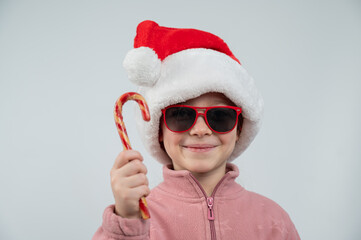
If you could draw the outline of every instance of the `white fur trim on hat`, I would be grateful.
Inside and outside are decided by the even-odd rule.
[[[263,100],[254,83],[253,79],[240,64],[228,56],[220,52],[208,49],[197,48],[180,51],[165,58],[162,63],[160,79],[151,87],[139,87],[139,93],[143,95],[148,103],[151,116],[150,122],[143,121],[140,115],[140,111],[137,111],[137,126],[147,150],[159,161],[164,164],[172,163],[170,159],[164,150],[161,149],[158,136],[160,123],[161,109],[171,105],[183,102],[209,92],[217,92],[222,93],[238,106],[243,108],[242,114],[244,118],[240,139],[237,142],[234,151],[230,157],[229,162],[233,160],[243,152],[253,140],[259,129],[263,111]]]
[[[161,62],[156,53],[151,48],[145,47],[140,47],[131,50],[128,52],[123,62],[123,66],[127,71],[129,79],[134,83],[139,86],[147,86],[149,87],[154,85],[159,78],[161,69]]]

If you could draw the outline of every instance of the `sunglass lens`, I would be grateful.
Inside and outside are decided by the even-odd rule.
[[[237,119],[237,114],[236,110],[228,108],[215,108],[208,111],[207,112],[207,120],[209,125],[214,131],[222,133],[227,132],[233,129],[235,126]]]
[[[165,112],[165,121],[168,128],[172,131],[174,131],[178,132],[185,131],[192,127],[196,117],[196,112],[194,109],[185,107],[171,107],[173,108],[168,108]]]

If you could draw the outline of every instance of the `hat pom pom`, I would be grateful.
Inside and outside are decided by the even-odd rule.
[[[128,52],[124,60],[123,65],[127,72],[130,80],[137,85],[150,87],[154,85],[160,77],[161,67],[161,62],[154,50],[150,48],[146,47],[140,47],[131,50]]]

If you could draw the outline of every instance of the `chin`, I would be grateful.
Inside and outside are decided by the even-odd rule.
[[[214,170],[215,166],[214,166],[208,162],[197,162],[199,163],[194,163],[187,166],[187,168],[190,172],[199,173],[207,173],[213,170]]]
[[[211,169],[201,168],[196,168],[194,169],[190,169],[189,171],[193,173],[201,174],[205,174],[211,171]]]

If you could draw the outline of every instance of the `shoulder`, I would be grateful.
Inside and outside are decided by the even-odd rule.
[[[289,215],[279,204],[272,200],[264,196],[257,193],[251,191],[245,190],[242,202],[248,210],[249,214],[251,217],[250,221],[256,226],[264,231],[267,229],[272,230],[272,234],[277,233],[284,236],[288,236],[289,239],[299,239],[299,236],[295,227]]]
[[[253,212],[257,212],[263,215],[264,216],[270,216],[277,217],[282,219],[289,220],[289,216],[287,212],[277,203],[269,198],[257,193],[251,191],[245,190],[244,193],[243,200],[246,205],[250,208],[251,208]]]

